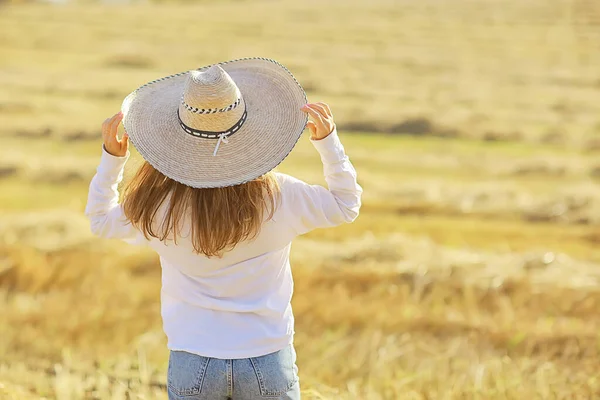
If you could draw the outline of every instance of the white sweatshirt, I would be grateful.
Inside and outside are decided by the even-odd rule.
[[[292,297],[293,283],[289,259],[291,242],[295,237],[316,228],[331,227],[355,220],[359,213],[362,189],[356,181],[356,172],[345,153],[336,131],[320,141],[311,141],[320,154],[329,191],[320,185],[311,185],[285,174],[277,174],[281,188],[281,202],[272,219],[264,224],[258,236],[252,241],[240,243],[221,258],[209,258],[195,253],[188,237],[178,238],[178,244],[164,243],[155,238],[148,240],[128,222],[118,201],[117,185],[122,179],[124,166],[128,157],[114,157],[103,150],[100,164],[91,182],[85,214],[90,218],[92,233],[105,238],[118,238],[130,243],[148,245],[159,254],[162,269],[161,312],[169,350],[180,350],[208,357],[231,359],[255,357],[281,350],[293,341],[294,319],[290,302]]]

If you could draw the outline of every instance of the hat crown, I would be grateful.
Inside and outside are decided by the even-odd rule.
[[[194,108],[205,109],[222,109],[236,102],[240,96],[240,92],[237,86],[231,77],[218,65],[214,65],[204,71],[194,70],[189,72],[189,76],[184,89],[183,98],[186,104]]]
[[[184,87],[181,102],[179,106],[179,118],[188,133],[192,130],[201,131],[200,137],[214,137],[221,132],[226,132],[236,126],[245,114],[245,104],[238,86],[226,71],[218,65],[214,65],[206,69],[189,71]]]

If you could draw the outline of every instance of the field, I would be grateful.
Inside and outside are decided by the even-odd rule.
[[[365,190],[361,215],[354,224],[312,232],[294,242],[292,260],[295,282],[296,348],[304,399],[600,399],[600,186],[600,2],[592,0],[512,0],[230,1],[219,2],[110,4],[0,4],[0,399],[166,399],[167,350],[160,319],[160,264],[150,251],[92,237],[83,213],[87,189],[100,155],[100,123],[118,110],[127,92],[154,78],[224,60],[249,56],[272,57],[289,67],[306,88],[310,99],[330,102],[346,148]],[[318,156],[305,137],[279,169],[311,182],[323,182]],[[131,174],[140,159],[135,153],[126,170]]]

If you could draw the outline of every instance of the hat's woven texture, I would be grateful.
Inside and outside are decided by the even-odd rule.
[[[199,188],[232,186],[252,180],[270,171],[283,161],[295,145],[306,125],[307,117],[300,109],[307,102],[305,92],[289,71],[276,61],[262,58],[247,58],[218,64],[180,73],[156,80],[142,86],[129,95],[123,103],[122,109],[124,116],[123,123],[132,143],[144,158],[155,168],[168,177],[189,186]],[[213,156],[217,142],[223,139],[227,140],[218,147],[217,155]],[[237,124],[241,124],[233,133],[228,131]],[[195,131],[216,133],[204,135]],[[218,134],[226,132],[222,139]]]

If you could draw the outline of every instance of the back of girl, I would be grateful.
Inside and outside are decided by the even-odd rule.
[[[289,256],[293,238],[317,228],[331,227],[354,221],[358,215],[362,190],[356,179],[356,173],[341,144],[329,106],[324,103],[307,104],[304,91],[288,70],[272,59],[254,58],[226,62],[162,78],[142,86],[130,94],[123,103],[121,112],[104,122],[101,162],[90,185],[86,214],[96,235],[150,247],[159,255],[162,269],[161,312],[170,354],[167,381],[169,399],[300,399],[300,387],[294,345],[294,318],[291,305],[293,282]],[[292,150],[306,127],[310,132],[310,140],[320,155],[328,188],[309,184],[274,170]],[[123,170],[129,156],[130,141],[146,161],[125,186],[121,203],[117,188],[123,177]],[[122,121],[126,133],[119,139],[117,129]]]

